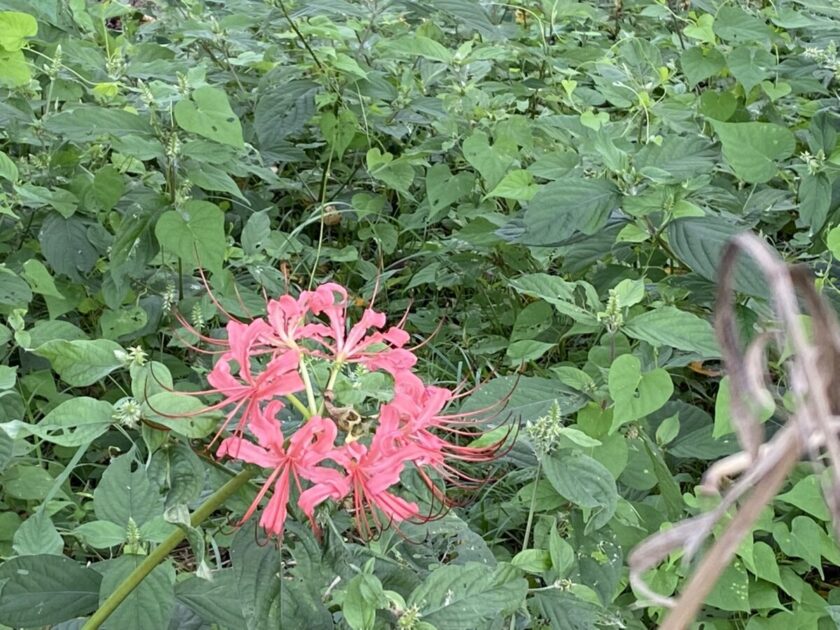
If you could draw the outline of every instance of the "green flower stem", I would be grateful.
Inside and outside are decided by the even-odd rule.
[[[331,392],[343,363],[343,361],[337,360],[332,367],[324,392],[324,396],[318,408],[318,415],[322,414],[324,410],[326,402],[326,398],[329,394],[326,392]]]
[[[131,572],[106,599],[82,627],[82,630],[97,630],[117,608],[155,567],[166,559],[168,555],[185,537],[184,531],[179,528],[171,534],[147,556],[144,561]],[[190,520],[192,527],[197,527],[206,519],[231,496],[258,474],[259,470],[255,468],[247,468],[231,479],[208,498],[205,502],[200,505],[192,515]]]
[[[314,391],[309,373],[304,361],[301,357],[300,364],[300,374],[305,386],[309,411],[309,416],[316,415],[318,414],[318,408],[315,401]]]
[[[308,408],[293,394],[288,394],[285,396],[290,403],[291,403],[293,407],[302,414],[305,420],[309,418],[312,414]]]
[[[534,488],[532,494],[526,525],[521,552],[527,550],[535,512],[539,480],[541,475],[542,460],[540,456],[538,460],[534,483]],[[512,630],[515,628],[516,614],[515,612],[511,617],[509,629]]]

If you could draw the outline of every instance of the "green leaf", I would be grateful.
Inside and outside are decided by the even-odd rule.
[[[534,596],[535,605],[542,616],[550,621],[552,629],[563,630],[589,630],[598,626],[598,622],[602,617],[603,612],[600,605],[580,598],[573,593],[560,590],[553,590],[549,592],[537,592]]]
[[[487,193],[487,197],[499,197],[521,201],[527,201],[533,198],[539,188],[534,182],[532,174],[529,171],[519,169],[508,172],[491,192]]]
[[[552,566],[551,556],[549,551],[541,549],[527,549],[517,553],[511,560],[512,565],[528,573],[541,574],[550,569]]]
[[[126,528],[131,520],[138,527],[158,516],[163,515],[163,499],[152,485],[145,470],[139,465],[137,470],[131,471],[134,460],[133,451],[111,460],[94,492],[94,510],[98,519],[112,522]]]
[[[81,282],[83,278],[82,274],[86,274],[92,270],[98,258],[98,252],[88,239],[88,227],[85,221],[76,215],[66,218],[56,214],[52,214],[46,218],[39,232],[38,236],[43,254],[51,268],[56,272],[67,276],[77,282]]]
[[[795,138],[792,132],[783,126],[773,123],[757,122],[727,123],[714,120],[709,120],[722,143],[724,157],[737,176],[749,183],[764,183],[773,178],[778,172],[777,162],[792,155],[796,146]]]
[[[146,325],[148,316],[146,311],[140,306],[123,307],[118,311],[109,310],[104,310],[100,318],[99,322],[103,337],[116,340],[118,338],[142,329]]]
[[[620,197],[619,191],[612,182],[605,180],[564,177],[542,186],[528,204],[522,220],[525,228],[524,233],[517,237],[515,241],[527,245],[552,245],[562,242],[577,233],[592,234],[603,228],[611,211],[617,207]]]
[[[584,395],[567,387],[558,380],[536,377],[523,376],[518,378],[514,376],[496,377],[483,384],[465,402],[461,410],[463,412],[487,409],[487,416],[493,416],[502,411],[506,417],[509,413],[516,417],[520,417],[523,422],[536,419],[546,414],[557,400],[562,414],[571,414],[583,406],[587,400]],[[499,406],[505,400],[504,407]]]
[[[381,581],[375,576],[367,573],[360,573],[353,577],[347,585],[342,605],[342,612],[346,622],[352,630],[373,630],[377,609],[387,605]]]
[[[46,266],[38,260],[34,258],[26,261],[23,265],[24,274],[31,287],[33,292],[43,295],[53,297],[60,299],[64,299],[63,295],[58,289],[52,276]]]
[[[14,161],[1,151],[0,152],[0,177],[14,184],[18,181],[19,173],[18,169]]]
[[[122,174],[115,168],[109,165],[98,170],[95,175],[92,187],[92,194],[98,205],[101,210],[106,211],[111,210],[121,198],[125,189],[125,182]]]
[[[393,155],[387,152],[383,153],[379,148],[371,148],[366,155],[367,169],[371,176],[383,182],[390,187],[407,195],[414,178],[414,170],[411,165],[401,159],[394,159]]]
[[[532,273],[510,280],[510,285],[519,292],[525,295],[541,298],[555,307],[557,311],[579,323],[590,326],[599,326],[595,313],[600,306],[593,288],[585,282],[567,282],[558,276],[542,273]],[[578,297],[578,293],[583,293],[586,303],[584,308],[577,303],[584,301]]]
[[[643,374],[640,361],[634,355],[626,354],[615,359],[610,367],[608,381],[610,395],[614,402],[613,413],[613,420],[610,432],[614,431],[624,424],[643,418],[661,408],[669,399],[673,391],[673,384],[669,375],[664,369],[658,368]]]
[[[684,51],[680,57],[680,64],[691,88],[703,81],[716,75],[726,67],[726,61],[724,57],[717,48],[704,48],[699,46],[690,48]]]
[[[175,571],[171,564],[168,560],[153,569],[118,606],[108,619],[104,627],[113,630],[145,630],[153,628],[166,628],[175,603],[174,587]],[[104,601],[146,557],[137,555],[124,555],[109,562],[100,586],[100,600]]]
[[[564,452],[545,457],[542,461],[544,473],[551,484],[558,493],[579,507],[592,510],[586,529],[597,530],[609,522],[615,513],[618,497],[615,481],[611,473],[598,461],[578,451]]]
[[[252,628],[246,622],[241,613],[235,571],[231,568],[212,572],[212,581],[193,576],[177,583],[175,590],[176,600],[187,606],[209,624],[218,624],[227,628]]]
[[[713,437],[717,438],[734,433],[734,429],[731,419],[731,382],[729,377],[725,376],[720,383],[715,401],[715,409]],[[760,409],[756,403],[754,411],[759,422],[764,422],[770,419],[773,415],[775,409],[772,405],[766,408]]]
[[[191,439],[199,439],[207,436],[217,429],[221,417],[221,412],[211,412],[199,413],[207,406],[195,397],[186,393],[164,391],[153,394],[144,399],[144,416],[156,423],[164,426],[176,433]]]
[[[0,601],[0,624],[26,628],[47,626],[90,613],[97,607],[101,576],[93,569],[84,567],[69,558],[51,555],[13,557],[0,566],[0,583],[2,590]]]
[[[409,35],[392,39],[386,39],[380,40],[384,43],[380,46],[385,51],[396,55],[417,56],[425,58],[433,61],[439,61],[445,63],[450,63],[452,59],[451,52],[441,44],[430,38],[419,35]]]
[[[648,342],[655,347],[668,346],[689,352],[697,353],[704,359],[712,359],[721,357],[712,326],[709,322],[695,315],[672,306],[663,306],[633,317],[620,330],[630,337]]]
[[[184,261],[195,267],[201,266],[220,273],[225,254],[226,244],[224,228],[224,214],[216,205],[206,201],[190,200],[179,210],[167,211],[161,215],[155,227],[155,235],[162,248],[174,254]]]
[[[72,386],[81,387],[92,385],[123,365],[122,355],[124,351],[116,342],[102,339],[90,341],[86,340],[78,340],[70,341],[58,339],[41,345],[33,350],[34,353],[49,360],[53,368],[65,382]]]
[[[776,500],[792,505],[822,521],[831,521],[831,516],[824,497],[822,484],[818,476],[814,474],[810,474],[796,483],[789,491],[778,496]]]
[[[463,172],[453,175],[446,163],[438,163],[429,168],[426,172],[425,181],[427,200],[429,204],[429,221],[434,222],[441,218],[443,211],[472,191],[475,184],[475,178],[471,173]]]
[[[31,80],[31,75],[28,63],[22,51],[6,51],[0,50],[0,85],[12,88],[29,84]]]
[[[184,130],[233,147],[240,148],[244,147],[241,124],[232,109],[224,91],[210,86],[206,86],[194,90],[190,100],[181,100],[174,106],[174,114],[177,124]]]
[[[491,571],[483,564],[470,563],[460,566],[443,566],[433,571],[410,595],[408,605],[418,605],[424,622],[431,624],[438,630],[461,630],[465,628],[477,628],[503,614],[516,610],[524,600],[527,590],[527,581],[501,568]]]
[[[106,549],[123,544],[126,540],[127,533],[125,528],[110,521],[95,520],[87,522],[80,525],[73,530],[72,534],[78,538],[85,544],[96,549]]]
[[[38,510],[22,523],[15,533],[14,538],[14,551],[19,556],[34,556],[40,554],[47,554],[61,556],[64,548],[64,542],[52,521],[45,511]]]
[[[283,81],[278,85],[270,87],[262,92],[254,112],[254,126],[262,151],[279,150],[283,148],[285,139],[303,129],[316,112],[315,97],[322,88],[315,82],[303,79]]]
[[[746,45],[734,49],[727,57],[727,64],[732,74],[744,88],[744,92],[748,94],[757,85],[771,76],[772,69],[776,66],[776,58],[768,52],[753,45]]]
[[[512,364],[516,365],[524,362],[535,361],[557,344],[550,342],[542,342],[535,340],[520,340],[510,343],[507,349],[506,354]]]
[[[832,182],[825,173],[818,173],[814,175],[806,174],[801,177],[799,188],[799,213],[801,221],[809,227],[811,235],[819,232],[824,224],[831,208],[832,196]]]
[[[749,578],[742,562],[737,559],[726,568],[716,583],[712,591],[706,599],[706,604],[723,610],[735,612],[750,612],[751,608],[749,600]]]
[[[230,556],[235,578],[236,590],[241,607],[241,611],[247,623],[247,627],[259,630],[279,627],[281,580],[283,573],[283,558],[268,547],[257,543],[246,528],[241,528],[235,535],[230,550]]]
[[[68,140],[78,142],[91,141],[106,135],[122,137],[133,135],[144,137],[154,136],[154,131],[147,120],[134,113],[120,109],[83,105],[70,110],[64,110],[45,119],[44,124],[45,129]]]
[[[359,128],[358,118],[352,110],[347,109],[343,109],[337,117],[331,110],[321,114],[319,124],[322,133],[327,143],[331,146],[335,158],[341,159],[347,149],[355,136]]]
[[[112,422],[113,407],[110,403],[87,397],[77,397],[63,402],[52,410],[36,425],[30,425],[30,431],[34,434],[49,442],[67,447],[78,446],[90,442],[107,431]]]
[[[718,267],[724,246],[737,234],[746,231],[744,227],[725,222],[719,217],[710,216],[706,217],[686,218],[673,221],[667,227],[669,244],[676,255],[693,271],[710,281],[717,281]],[[755,264],[744,256],[741,256],[736,266],[734,283],[736,290],[758,297],[766,297],[768,293],[766,282]]]
[[[0,305],[10,306],[19,308],[24,307],[32,300],[32,292],[28,284],[16,274],[2,265],[0,265]]]
[[[25,46],[29,37],[34,37],[38,31],[38,26],[34,17],[25,13],[10,11],[0,12],[0,47],[6,51],[17,51]]]
[[[705,43],[714,44],[717,42],[713,28],[714,20],[714,15],[704,13],[699,16],[694,24],[690,24],[683,29],[683,33],[688,37]]]
[[[475,131],[463,141],[462,149],[464,157],[480,174],[485,183],[485,189],[491,190],[499,183],[510,168],[517,156],[507,151],[495,144],[491,146],[489,137],[484,131]]]
[[[560,577],[565,577],[573,567],[575,559],[575,553],[573,547],[565,540],[559,534],[556,521],[552,525],[549,534],[549,552],[551,560],[552,569],[557,572]]]

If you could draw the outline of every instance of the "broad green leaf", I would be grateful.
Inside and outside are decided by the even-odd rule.
[[[12,183],[16,183],[18,179],[19,173],[18,169],[14,161],[1,151],[0,152],[0,177]]]
[[[511,561],[512,565],[528,573],[541,574],[550,569],[552,566],[551,556],[549,551],[541,549],[526,549],[516,554]]]
[[[58,339],[43,344],[34,349],[34,353],[49,360],[53,368],[65,382],[72,386],[81,387],[90,385],[100,380],[119,367],[123,366],[123,349],[115,342],[102,339],[89,341],[85,340],[78,340],[70,341]]]
[[[519,169],[508,172],[496,186],[486,195],[489,197],[499,197],[521,201],[527,201],[534,197],[539,188],[534,182],[533,177],[529,171]]]
[[[578,451],[563,451],[542,458],[543,469],[547,479],[558,493],[579,507],[592,510],[588,519],[587,529],[597,530],[609,522],[615,513],[618,497],[615,481],[609,470],[596,460]]]
[[[23,522],[15,533],[13,546],[16,556],[35,556],[41,554],[47,554],[61,556],[64,548],[64,542],[46,511],[38,510]]]
[[[38,26],[35,18],[31,15],[24,13],[12,11],[4,11],[0,13],[0,48],[6,51],[17,51],[25,46],[29,37],[34,37],[38,31]]]
[[[704,13],[697,17],[696,22],[687,26],[683,29],[683,33],[688,37],[709,44],[715,44],[716,40],[715,34],[713,29],[714,21],[714,16],[709,14]]]
[[[551,622],[551,629],[576,630],[587,630],[598,627],[598,621],[602,618],[603,610],[599,603],[585,600],[568,591],[559,590],[547,592],[538,592],[534,594],[535,606],[542,616]]]
[[[397,55],[418,56],[434,61],[439,61],[445,63],[451,62],[452,56],[450,51],[441,44],[430,38],[419,35],[410,35],[391,39],[383,39],[382,44],[378,47],[389,53]]]
[[[544,342],[528,339],[530,340],[522,340],[511,342],[506,352],[506,355],[512,364],[517,364],[525,362],[534,361],[538,359],[557,344],[550,342]]]
[[[408,601],[409,605],[419,605],[422,620],[432,625],[438,630],[461,630],[465,628],[478,628],[504,614],[516,610],[524,600],[527,590],[527,582],[513,573],[506,571],[502,568],[490,571],[483,564],[469,563],[461,566],[443,566],[433,571],[411,594]]]
[[[194,576],[179,582],[175,587],[175,596],[177,601],[182,603],[204,620],[207,624],[219,624],[224,627],[231,628],[250,628],[243,617],[240,608],[241,601],[237,592],[237,584],[235,572],[231,567],[213,572],[211,581]]]
[[[115,311],[109,309],[104,311],[100,317],[99,322],[103,337],[116,340],[120,337],[131,333],[141,329],[146,325],[148,316],[146,311],[140,306],[131,306]]]
[[[723,249],[727,242],[738,233],[747,231],[746,227],[734,225],[714,216],[674,220],[667,227],[669,244],[676,255],[693,271],[710,281],[717,281],[718,268]],[[734,283],[737,290],[753,296],[764,297],[768,295],[767,285],[754,262],[741,255],[736,266]]]
[[[614,402],[613,413],[613,421],[610,432],[614,431],[624,424],[643,418],[661,408],[669,399],[673,391],[673,384],[669,375],[664,369],[658,368],[643,374],[640,361],[634,355],[626,354],[618,357],[610,367],[608,381],[610,395]]]
[[[95,175],[91,191],[100,209],[106,211],[110,210],[115,206],[122,196],[125,190],[125,182],[122,174],[115,168],[109,165],[98,170]]]
[[[320,117],[319,124],[322,133],[326,141],[332,148],[334,158],[341,159],[355,136],[359,128],[359,123],[356,115],[351,109],[342,109],[338,116],[330,111],[322,113]]]
[[[620,197],[618,189],[610,182],[606,180],[564,177],[540,187],[537,193],[528,203],[523,219],[525,232],[516,238],[517,242],[527,245],[555,245],[580,232],[584,234],[594,234],[604,226],[611,211],[617,207]]]
[[[81,282],[84,274],[89,273],[96,264],[98,257],[98,252],[88,238],[88,223],[77,215],[66,218],[56,214],[51,214],[45,221],[38,234],[39,240],[44,257],[51,268],[57,273],[66,275],[72,280]]]
[[[181,100],[174,106],[174,115],[178,126],[187,131],[233,147],[240,148],[244,147],[241,124],[231,107],[225,92],[217,88],[206,86],[194,90],[190,99]]]
[[[557,528],[557,522],[553,523],[549,533],[549,551],[552,567],[552,569],[558,573],[560,577],[565,577],[574,565],[575,557],[575,553],[573,547],[564,539],[560,535]]]
[[[743,87],[747,95],[754,87],[771,76],[772,69],[776,66],[776,58],[770,53],[752,44],[748,44],[734,49],[726,58],[727,64],[731,73]]]
[[[153,628],[166,628],[175,603],[174,586],[176,570],[168,560],[153,569],[118,606],[107,620],[105,627],[115,630],[145,630]],[[138,555],[124,555],[109,562],[100,587],[100,600],[104,601],[145,558]]]
[[[64,110],[45,119],[44,126],[48,131],[61,136],[71,141],[80,142],[94,140],[103,136],[127,136],[132,135],[144,137],[154,136],[154,132],[150,124],[145,118],[125,110],[87,105],[83,105],[70,110]]]
[[[722,6],[718,12],[714,24],[714,32],[722,39],[728,41],[740,41],[749,43],[758,48],[756,44],[770,41],[769,40],[773,32],[763,19],[735,4]]]
[[[31,81],[31,75],[28,62],[22,51],[18,50],[12,51],[6,51],[0,50],[0,85],[7,87],[14,87],[26,85]]]
[[[260,91],[260,97],[254,112],[254,126],[262,151],[271,151],[283,149],[285,139],[303,129],[316,112],[315,96],[322,90],[320,85],[308,79],[297,79],[290,81],[282,81],[277,85],[269,85],[267,89]]]
[[[17,369],[16,367],[12,367],[5,365],[0,365],[0,390],[7,390],[14,387],[17,377],[16,373]]]
[[[245,528],[241,528],[235,535],[230,550],[230,556],[235,578],[236,591],[241,607],[241,612],[247,623],[247,627],[257,630],[279,627],[280,607],[281,577],[283,573],[283,562],[281,557],[269,548],[258,544]]]
[[[186,443],[179,443],[173,448],[160,449],[154,453],[148,471],[150,478],[154,480],[158,486],[167,490],[165,507],[170,508],[176,505],[189,505],[198,498],[205,484],[205,471],[200,459]]]
[[[726,67],[726,60],[717,48],[704,48],[699,46],[695,46],[684,51],[680,57],[680,64],[687,79],[690,87],[692,87],[709,78],[716,75]]]
[[[133,521],[136,526],[140,526],[163,513],[163,499],[152,485],[145,470],[140,466],[132,472],[131,467],[135,463],[133,451],[111,460],[94,492],[94,510],[98,519],[112,522],[124,527],[128,527],[129,521]]]
[[[90,442],[106,431],[112,423],[113,406],[109,403],[88,397],[77,397],[63,402],[52,410],[36,425],[30,425],[29,429],[31,433],[40,437],[46,441],[66,447],[77,446]]]
[[[218,428],[221,412],[201,412],[208,406],[195,397],[188,394],[175,392],[163,391],[151,395],[144,399],[144,416],[157,424],[165,426],[180,435],[193,439],[199,439],[207,436]]]
[[[25,307],[32,299],[32,292],[28,284],[16,274],[4,266],[0,264],[0,305],[10,306],[20,308]]]
[[[45,555],[19,557],[8,560],[0,567],[0,582],[2,589],[0,600],[0,623],[8,626],[29,628],[57,624],[63,621],[91,613],[98,606],[98,594],[102,578],[96,571],[64,556]]]
[[[509,170],[517,156],[496,144],[491,146],[489,137],[483,130],[474,132],[463,141],[462,149],[464,157],[479,173],[484,180],[485,190],[492,190],[502,179]]]
[[[734,433],[734,429],[731,419],[731,382],[729,377],[725,376],[720,383],[715,401],[715,409],[713,437],[717,438]],[[755,403],[754,410],[757,421],[764,422],[768,420],[772,417],[775,410],[773,406],[761,409]],[[748,400],[748,405],[754,401]]]
[[[709,322],[692,313],[670,306],[662,306],[631,318],[620,330],[630,337],[645,341],[656,347],[667,346],[698,354],[704,359],[712,359],[721,357],[712,326]]]
[[[378,179],[397,191],[407,194],[415,176],[413,167],[405,161],[396,158],[389,152],[382,153],[379,148],[371,148],[366,155],[366,162],[368,171],[372,177]]]
[[[126,528],[110,521],[98,520],[84,523],[75,528],[71,533],[85,544],[96,549],[106,549],[123,544],[126,540],[127,533]]]
[[[64,299],[63,295],[58,289],[52,276],[46,266],[38,260],[34,258],[26,261],[23,265],[24,275],[31,287],[33,292],[43,295]]]
[[[503,418],[510,414],[515,418],[520,417],[522,422],[537,419],[547,413],[556,400],[563,414],[571,414],[584,405],[587,399],[584,395],[569,388],[557,380],[538,377],[523,376],[518,378],[513,376],[505,376],[493,379],[480,386],[465,402],[460,411],[466,412],[486,409],[489,418],[501,414]]]
[[[818,173],[814,175],[806,174],[801,177],[799,188],[799,213],[801,221],[808,226],[811,234],[819,232],[824,225],[832,204],[832,182],[825,173]]]
[[[795,150],[796,142],[793,133],[783,126],[773,123],[757,122],[727,123],[714,120],[709,120],[723,145],[723,155],[737,176],[749,183],[764,183],[773,178],[778,172],[778,162],[791,156]]]
[[[224,228],[224,215],[218,206],[206,201],[190,200],[179,210],[167,211],[161,215],[155,227],[155,234],[161,247],[177,256],[194,267],[201,266],[216,272],[220,271],[224,259],[226,244]]]
[[[595,314],[600,307],[593,288],[585,282],[567,282],[558,276],[542,273],[534,273],[521,276],[510,281],[510,285],[519,292],[525,295],[541,298],[553,306],[561,313],[579,323],[590,326],[599,326],[598,320]],[[580,306],[577,302],[585,302],[585,306]],[[586,299],[581,299],[578,294],[584,295]]]
[[[830,521],[831,517],[823,493],[823,486],[818,475],[810,474],[796,483],[789,491],[778,496],[776,500],[792,505],[822,521]]]
[[[712,591],[706,599],[706,604],[724,610],[734,612],[750,612],[751,608],[749,598],[749,580],[747,572],[742,562],[737,559],[726,568],[716,583]]]
[[[435,222],[440,218],[445,210],[471,192],[475,184],[475,178],[471,173],[463,172],[453,175],[446,163],[438,163],[427,169],[425,179],[426,192],[429,205],[429,222]]]
[[[365,573],[360,573],[353,577],[346,587],[342,606],[342,610],[345,620],[352,630],[373,630],[377,609],[386,607],[387,603],[381,582],[376,576]]]

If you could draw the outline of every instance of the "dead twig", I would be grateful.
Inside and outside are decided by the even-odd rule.
[[[787,266],[763,241],[751,234],[741,234],[725,248],[721,262],[715,325],[730,380],[732,423],[743,451],[714,463],[704,477],[702,490],[718,493],[724,480],[740,474],[714,510],[684,521],[643,541],[629,556],[630,582],[636,593],[653,603],[671,608],[660,627],[664,630],[681,630],[690,626],[717,580],[733,558],[742,539],[749,533],[763,508],[772,501],[797,463],[806,453],[818,470],[826,456],[833,470],[822,488],[840,539],[840,441],[838,437],[840,402],[840,325],[828,305],[816,291],[805,268]],[[735,317],[733,290],[737,257],[743,252],[753,258],[769,284],[779,322],[779,330],[761,334],[742,350]],[[765,352],[772,337],[781,350],[787,346],[793,351],[786,364],[789,387],[797,405],[784,426],[767,443],[757,413],[774,402],[766,380]],[[655,593],[643,580],[643,574],[677,551],[688,564],[711,534],[714,526],[745,496],[723,532],[717,537],[675,599]],[[797,290],[812,320],[812,340],[808,339],[801,322]]]

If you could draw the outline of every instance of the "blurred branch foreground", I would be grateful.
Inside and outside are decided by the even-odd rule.
[[[661,626],[662,630],[680,630],[690,625],[719,577],[731,561],[743,537],[750,532],[762,509],[775,497],[796,464],[807,454],[818,470],[828,464],[832,472],[824,478],[823,494],[834,519],[835,535],[840,536],[840,444],[836,414],[840,414],[840,373],[840,326],[830,306],[819,296],[805,267],[787,266],[763,241],[751,234],[739,234],[726,247],[721,261],[715,327],[730,379],[733,424],[742,450],[713,464],[704,477],[703,490],[717,494],[724,480],[738,475],[714,510],[683,521],[668,530],[651,536],[634,549],[629,558],[631,584],[639,595],[670,609]],[[740,254],[749,255],[765,277],[774,298],[774,309],[778,319],[778,330],[762,333],[742,350],[735,317],[733,291],[737,260]],[[787,422],[767,442],[757,413],[774,400],[766,384],[765,348],[772,340],[786,357],[786,384],[795,404]],[[685,563],[691,560],[724,517],[730,520],[703,557],[675,600],[653,592],[643,580],[643,574],[677,551],[683,551]],[[812,335],[804,331],[798,297],[812,319]],[[741,498],[737,511],[731,510]]]

